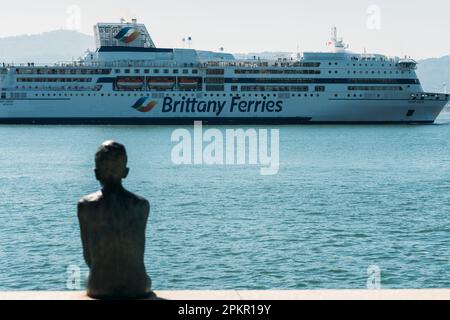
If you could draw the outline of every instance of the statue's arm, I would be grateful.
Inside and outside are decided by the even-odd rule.
[[[145,247],[145,244],[146,240],[145,236],[147,228],[147,225],[150,213],[150,203],[146,200],[144,199],[141,203],[140,209],[142,214],[142,216],[143,234],[142,232],[143,239],[142,239],[144,247]]]
[[[145,218],[145,225],[147,225],[148,220],[150,212],[150,204],[146,199],[143,203],[143,210]]]
[[[87,223],[86,215],[88,214],[83,201],[82,199],[78,204],[78,209],[77,211],[79,222],[81,238],[83,250],[83,254],[85,261],[89,268],[90,266],[91,268],[91,261],[88,242]]]

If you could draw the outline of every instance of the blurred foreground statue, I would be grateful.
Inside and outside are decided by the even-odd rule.
[[[148,201],[126,190],[122,185],[122,179],[126,178],[129,172],[127,165],[127,154],[124,146],[114,141],[107,141],[101,145],[95,156],[95,174],[102,187],[100,191],[82,198],[78,205],[78,215],[80,226],[84,257],[90,271],[87,288],[88,296],[98,299],[141,299],[151,297],[151,281],[146,272],[144,264],[145,238],[146,227],[150,209]]]

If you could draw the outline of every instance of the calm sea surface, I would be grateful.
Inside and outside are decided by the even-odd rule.
[[[155,289],[277,289],[366,288],[368,267],[374,265],[381,269],[381,282],[383,288],[425,288],[450,287],[450,116],[440,118],[440,125],[418,126],[280,126],[280,173],[274,176],[261,176],[257,166],[174,166],[171,161],[171,134],[175,127],[43,126],[0,126],[0,290],[66,290],[69,266],[80,266],[83,278],[87,271],[83,261],[75,206],[79,198],[99,189],[92,172],[94,152],[101,141],[114,138],[128,146],[130,175],[125,182],[127,188],[149,199],[152,206],[147,238],[146,264]]]

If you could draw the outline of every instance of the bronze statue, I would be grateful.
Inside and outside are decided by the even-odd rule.
[[[122,184],[122,179],[126,178],[129,172],[127,165],[127,154],[124,146],[114,141],[107,141],[102,144],[95,155],[95,174],[102,187],[100,191],[82,198],[78,205],[78,213],[84,257],[90,271],[87,287],[88,296],[98,299],[140,299],[151,297],[151,281],[146,272],[144,262],[145,240],[145,232],[150,209],[148,201],[126,190]]]

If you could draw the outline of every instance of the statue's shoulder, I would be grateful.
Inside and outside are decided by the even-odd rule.
[[[128,193],[128,195],[134,203],[136,205],[142,208],[143,209],[148,209],[150,208],[150,204],[148,200],[143,197],[140,196],[131,192],[127,191]]]
[[[83,208],[88,208],[96,204],[101,200],[102,196],[102,192],[100,191],[99,191],[86,196],[85,196],[80,199],[78,203],[78,207],[82,209]]]

